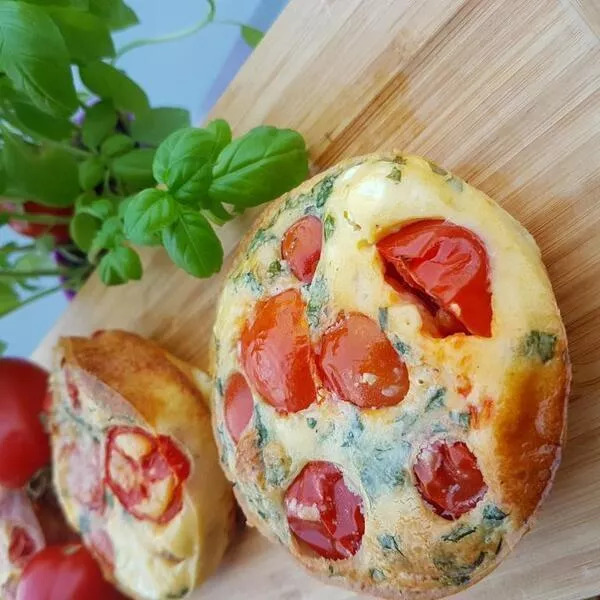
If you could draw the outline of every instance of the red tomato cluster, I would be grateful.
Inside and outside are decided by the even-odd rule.
[[[324,333],[315,351],[311,342],[305,306],[299,291],[290,289],[259,302],[241,334],[240,355],[245,374],[234,372],[226,383],[224,407],[226,426],[236,443],[252,418],[253,408],[251,386],[282,415],[309,407],[316,400],[318,379],[339,398],[364,409],[375,409],[395,405],[402,401],[409,388],[408,369],[377,322],[362,313],[340,313],[332,326]],[[415,304],[422,315],[423,330],[436,338],[458,333],[490,337],[492,319],[488,256],[482,241],[466,229],[441,220],[425,220],[408,224],[378,242],[377,248],[384,264],[384,278],[405,301]],[[332,559],[348,558],[359,549],[364,529],[362,500],[348,488],[338,467],[330,463],[319,461],[307,465],[287,490],[285,500],[289,525],[296,538],[321,556]],[[486,487],[475,457],[463,443],[436,442],[421,449],[413,470],[417,487],[425,501],[443,518],[454,519],[472,508],[485,493]],[[280,253],[298,280],[306,284],[312,281],[319,261],[322,247],[323,225],[316,216],[305,216],[295,223],[284,233]]]
[[[22,235],[33,238],[37,238],[48,233],[54,237],[57,244],[69,243],[70,237],[68,225],[64,224],[50,225],[30,222],[14,218],[9,220],[9,225],[13,230]],[[26,214],[54,216],[66,217],[72,215],[73,211],[72,207],[62,208],[48,207],[31,201],[23,203],[23,210]],[[17,213],[17,208],[13,205],[4,203],[3,207],[13,214]]]

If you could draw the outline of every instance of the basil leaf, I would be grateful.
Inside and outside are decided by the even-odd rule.
[[[120,155],[133,149],[135,145],[134,140],[128,136],[123,134],[115,134],[106,139],[101,146],[101,155],[108,157],[112,157]]]
[[[115,206],[111,200],[107,198],[99,198],[91,193],[83,193],[76,200],[75,207],[75,211],[77,214],[84,213],[93,216],[102,221],[103,221],[114,215],[115,211]]]
[[[20,302],[19,296],[10,284],[2,281],[0,281],[0,317],[10,312],[19,306]]]
[[[204,216],[197,212],[189,210],[182,210],[175,221],[161,233],[164,247],[174,263],[188,273],[197,277],[207,277],[220,270],[223,260],[223,249],[220,241],[209,223]]]
[[[79,67],[79,72],[84,85],[92,92],[105,99],[110,99],[118,109],[135,113],[143,113],[149,109],[148,98],[143,90],[123,72],[108,64],[100,61],[95,61]]]
[[[251,48],[255,48],[260,42],[264,36],[263,32],[255,28],[251,27],[247,25],[241,25],[241,35],[244,40]]]
[[[138,254],[132,248],[124,246],[120,246],[112,250],[102,257],[98,267],[99,276],[103,283],[107,285],[117,285],[125,283],[131,280],[137,280],[141,279],[142,273],[142,265]]]
[[[197,205],[210,186],[212,165],[211,158],[215,145],[215,138],[213,134],[204,129],[186,128],[177,131],[170,135],[157,149],[153,167],[154,176],[157,181],[165,184],[178,201]]]
[[[105,220],[93,240],[89,250],[88,255],[90,262],[94,262],[96,255],[103,249],[113,249],[117,247],[124,241],[124,237],[121,218],[114,216]]]
[[[135,196],[128,204],[124,217],[124,229],[126,237],[136,243],[144,244],[150,235],[157,232],[173,223],[178,215],[177,204],[172,196],[167,192],[153,188],[144,190]]]
[[[2,0],[0,4],[0,68],[12,82],[16,89],[24,93],[36,107],[45,112],[63,116],[69,116],[77,106],[77,98],[70,69],[67,48],[58,28],[42,8],[24,3]]]
[[[74,129],[73,125],[68,119],[49,114],[41,111],[33,105],[26,102],[18,101],[14,101],[12,105],[18,120],[30,131],[39,136],[52,140],[59,141],[69,137]]]
[[[74,61],[87,62],[99,59],[103,57],[112,57],[116,54],[110,33],[106,23],[95,15],[72,8],[64,7],[48,7],[46,10],[60,30],[70,55]]]
[[[0,356],[3,356],[5,353],[8,346],[7,343],[2,340],[0,340]]]
[[[68,151],[60,148],[42,149],[32,146],[4,129],[3,134],[4,143],[3,156],[7,179],[7,195],[30,198],[46,205],[62,207],[71,205],[80,191],[78,180],[78,170],[76,158]]]
[[[138,142],[157,146],[168,136],[175,131],[182,128],[190,126],[190,115],[187,110],[180,108],[163,107],[161,108],[154,108],[150,110],[134,120],[131,125],[131,136]]]
[[[139,23],[138,17],[134,11],[121,0],[89,0],[89,9],[91,13],[98,16],[107,21],[110,28],[114,30],[124,29]]]
[[[4,165],[4,162],[2,158],[2,155],[0,153],[0,193],[4,192],[6,188],[7,180],[6,173]],[[2,224],[1,221],[0,224]]]
[[[256,128],[229,144],[219,155],[213,170],[213,180],[209,190],[210,197],[221,202],[232,204],[237,207],[246,207],[255,206],[275,198],[302,182],[308,174],[308,159],[304,141],[300,133],[287,129],[279,129],[269,126],[262,126]]]
[[[90,250],[93,241],[101,226],[101,221],[92,215],[85,213],[81,213],[74,215],[69,224],[69,232],[71,237],[75,243],[82,251],[86,252]]]
[[[118,116],[111,101],[102,101],[88,108],[85,115],[82,127],[82,138],[85,145],[92,150],[98,147],[103,140],[116,128]]]
[[[232,133],[229,124],[224,119],[215,119],[206,126],[206,130],[213,134],[215,138],[215,143],[214,154],[215,158],[232,140]]]
[[[79,163],[78,172],[79,184],[84,191],[91,191],[104,180],[105,166],[102,160],[98,156],[93,156]]]
[[[155,184],[152,172],[152,166],[155,153],[155,149],[136,149],[113,159],[110,165],[111,171],[118,180],[123,183],[128,193],[132,193]]]

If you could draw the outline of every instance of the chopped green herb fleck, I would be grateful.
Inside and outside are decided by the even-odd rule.
[[[402,426],[404,431],[408,430],[418,419],[418,414],[414,412],[407,412],[398,416],[395,420],[398,424],[399,422]]]
[[[532,357],[538,357],[545,363],[552,359],[555,353],[555,348],[557,340],[557,336],[553,334],[536,330],[532,330],[525,338],[522,345],[522,351],[525,356]]]
[[[280,486],[287,477],[289,473],[289,459],[287,460],[281,457],[278,457],[274,460],[270,460],[269,464],[265,464],[266,478],[267,482],[274,486]]]
[[[330,577],[334,575],[334,569],[332,565],[329,565],[328,568],[328,573]]]
[[[241,286],[249,288],[253,295],[258,296],[263,293],[263,287],[252,272],[245,272],[238,275],[234,278],[234,283]]]
[[[410,346],[402,341],[396,336],[395,335],[392,344],[398,353],[402,356],[407,356],[410,352]]]
[[[400,549],[398,541],[396,537],[390,534],[382,534],[377,538],[382,548],[387,551],[394,551],[399,553],[403,555]]]
[[[498,555],[500,552],[502,548],[503,540],[502,536],[499,541],[495,551],[495,555]]]
[[[217,377],[215,381],[217,391],[219,396],[223,398],[224,392],[223,380],[219,377]]]
[[[393,167],[389,174],[385,177],[387,178],[398,183],[401,182],[402,176],[402,170],[397,167]]]
[[[350,421],[348,429],[345,435],[342,443],[342,447],[348,447],[355,444],[359,437],[361,436],[364,429],[364,425],[359,415],[358,411],[354,412],[352,420]]]
[[[455,191],[459,193],[463,191],[463,183],[461,179],[456,177],[457,176],[452,176],[451,178],[447,180],[447,182],[454,190]]]
[[[331,214],[327,214],[324,220],[324,237],[325,241],[328,241],[332,235],[335,229],[335,218]]]
[[[471,534],[475,532],[477,528],[475,527],[463,524],[455,528],[447,534],[442,536],[442,540],[452,542],[456,542]]]
[[[439,175],[446,176],[448,173],[445,169],[439,166],[433,162],[432,161],[428,161],[430,167],[433,172]]]
[[[166,598],[170,600],[177,600],[185,597],[189,592],[189,588],[186,587],[179,591],[180,592],[172,593],[167,595]]]
[[[88,512],[82,512],[80,516],[79,515],[78,526],[79,532],[84,535],[90,533],[90,518]]]
[[[262,419],[257,405],[255,408],[255,425],[257,433],[257,444],[259,448],[263,448],[266,444],[268,440],[268,432],[262,421]]]
[[[106,490],[104,492],[104,499],[105,503],[109,508],[113,508],[114,506],[114,496]]]
[[[257,509],[257,512],[261,519],[266,520],[267,520],[267,514],[261,509]]]
[[[445,406],[445,399],[446,389],[443,387],[437,387],[433,392],[428,399],[425,407],[425,411],[429,411],[440,408]]]
[[[491,504],[485,506],[483,510],[483,521],[485,525],[493,527],[499,526],[502,522],[502,521],[509,515],[496,506]]]
[[[449,585],[464,585],[470,581],[470,577],[474,570],[482,564],[485,558],[485,552],[482,551],[474,562],[468,565],[461,565],[456,563],[456,559],[452,556],[445,556],[435,557],[433,560],[435,567],[444,574],[444,578],[443,582]]]
[[[383,571],[377,568],[371,568],[369,571],[372,580],[376,582],[380,582],[386,579],[385,575]]]
[[[406,159],[404,157],[400,156],[396,156],[395,158],[394,156],[393,162],[400,165],[406,165],[407,163]]]
[[[446,433],[448,430],[443,424],[439,423],[435,423],[432,427],[431,431],[433,432],[431,433]]]
[[[323,305],[328,301],[328,291],[325,279],[322,275],[318,275],[313,281],[309,288],[309,292],[310,296],[307,305],[307,316],[310,326],[314,328],[318,327],[323,310]]]
[[[318,185],[318,188],[316,192],[316,199],[315,203],[318,208],[321,208],[325,203],[329,197],[332,191],[334,184],[337,175],[329,175],[322,180]]]
[[[273,260],[268,267],[267,272],[268,276],[273,278],[280,274],[282,272],[282,268],[281,263],[279,260]]]
[[[276,239],[276,237],[273,233],[268,230],[263,228],[259,228],[248,246],[247,253],[248,255],[251,254],[258,248],[267,242]]]
[[[379,324],[381,329],[385,331],[387,329],[388,323],[388,308],[386,307],[379,307],[378,312],[378,318]]]
[[[306,420],[307,424],[309,428],[313,429],[315,428],[317,424],[317,420],[315,418],[311,417],[307,417]]]
[[[451,411],[449,415],[450,416],[450,420],[457,424],[464,429],[469,429],[470,425],[470,421],[471,417],[469,412],[465,412]]]
[[[410,442],[402,441],[384,447],[358,446],[360,453],[357,458],[360,466],[360,475],[362,483],[370,497],[376,497],[382,490],[404,485],[407,479],[405,467],[411,450]]]

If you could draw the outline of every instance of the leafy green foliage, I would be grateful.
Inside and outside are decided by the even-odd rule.
[[[131,135],[134,140],[138,142],[157,146],[168,136],[175,131],[190,125],[190,116],[188,111],[181,108],[162,107],[151,109],[135,119],[131,125]]]
[[[124,228],[127,238],[136,243],[143,244],[146,239],[153,234],[158,232],[167,227],[177,219],[178,215],[177,203],[170,193],[156,189],[146,189],[135,196],[128,204],[124,219]]]
[[[101,220],[87,213],[80,213],[75,215],[74,216],[69,225],[69,231],[71,237],[75,243],[82,251],[86,252],[90,250],[92,243],[101,226]]]
[[[111,101],[101,101],[88,108],[86,112],[82,128],[82,138],[85,145],[92,150],[98,147],[103,140],[113,131],[117,123],[117,113]]]
[[[241,33],[244,40],[250,47],[255,48],[260,42],[264,36],[263,32],[255,28],[251,27],[247,25],[241,25]]]
[[[141,279],[142,273],[142,265],[139,256],[133,249],[126,246],[118,246],[104,255],[100,261],[98,269],[101,280],[107,285],[116,285],[125,283],[131,280],[137,280]]]
[[[17,293],[14,289],[9,283],[0,280],[0,317],[10,312],[19,305],[19,297]]]
[[[24,94],[41,111],[66,117],[76,109],[77,99],[70,70],[67,48],[58,28],[50,17],[41,7],[9,0],[0,0],[0,68],[9,78],[16,89]]]
[[[78,164],[78,170],[79,184],[84,191],[88,191],[92,190],[103,181],[105,170],[105,166],[102,160],[96,156],[92,156]]]
[[[223,119],[215,119],[206,125],[206,130],[210,132],[215,138],[214,152],[213,156],[214,158],[232,141],[232,133],[229,124]]]
[[[308,165],[305,144],[301,135],[295,131],[267,126],[262,126],[254,129],[226,146],[221,152],[213,169],[213,180],[209,189],[209,195],[218,201],[231,204],[237,207],[249,207],[258,205],[278,196],[299,184],[308,174]]]
[[[100,151],[102,155],[108,158],[118,156],[132,150],[135,146],[134,140],[128,136],[123,134],[112,135],[102,142]]]
[[[139,21],[134,11],[121,0],[89,0],[89,9],[91,13],[100,17],[107,22],[111,30],[120,30],[138,24]]]
[[[110,164],[111,171],[115,178],[124,185],[125,189],[128,193],[132,193],[154,184],[152,172],[152,165],[155,153],[154,149],[134,149],[128,153],[115,157]]]
[[[19,123],[30,133],[36,134],[44,138],[57,141],[62,140],[70,136],[74,128],[72,124],[68,119],[51,115],[40,110],[30,103],[26,101],[21,101],[17,100],[12,102],[12,106]]]

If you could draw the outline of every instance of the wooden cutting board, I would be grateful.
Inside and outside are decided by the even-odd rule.
[[[534,529],[495,573],[460,596],[463,600],[490,598],[555,600],[582,599],[600,592],[600,40],[600,0],[293,0],[213,110],[213,115],[228,119],[238,134],[260,123],[297,128],[307,139],[315,171],[351,155],[392,148],[423,154],[450,169],[497,200],[532,232],[540,245],[568,329],[574,375],[569,421],[569,440],[555,485]],[[93,276],[33,356],[47,365],[51,348],[60,334],[86,334],[97,328],[123,327],[151,337],[182,358],[203,366],[220,279],[196,280],[173,267],[161,250],[144,251],[145,276],[141,282],[108,290]],[[313,580],[291,561],[285,552],[247,529],[235,543],[218,573],[192,597],[196,599],[240,599],[337,600],[356,596]],[[229,252],[251,220],[247,217],[220,231]]]

